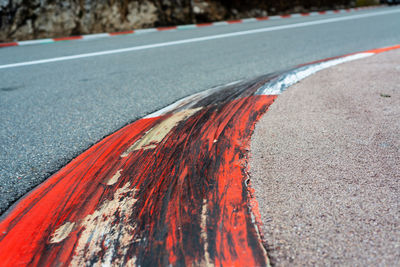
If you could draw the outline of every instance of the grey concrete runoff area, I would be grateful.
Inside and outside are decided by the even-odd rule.
[[[251,178],[262,215],[264,236],[267,243],[272,264],[276,266],[399,266],[400,262],[400,50],[396,50],[336,66],[318,73],[291,87],[279,97],[259,122],[252,137],[250,166]]]
[[[0,67],[9,64],[127,48],[189,39],[285,25],[289,27],[277,30],[188,43],[93,57],[76,58],[72,60],[0,69],[0,215],[14,202],[93,144],[119,129],[124,125],[165,106],[183,97],[216,86],[269,73],[314,60],[400,43],[399,21],[400,7],[382,7],[380,8],[341,14],[286,19],[175,31],[122,36],[86,41],[70,41],[47,44],[4,48],[0,48]],[[331,21],[321,24],[309,24],[297,27],[290,26],[304,22],[316,22],[334,18],[348,18],[340,21]],[[367,13],[374,16],[358,17]]]

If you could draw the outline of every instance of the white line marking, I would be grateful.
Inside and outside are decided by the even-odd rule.
[[[245,23],[253,22],[257,22],[257,19],[255,18],[249,18],[245,19],[242,19],[242,22]]]
[[[84,58],[99,56],[122,53],[143,50],[184,44],[226,38],[246,35],[267,32],[311,26],[330,23],[364,18],[399,13],[400,13],[400,8],[395,10],[390,10],[381,12],[377,12],[365,14],[344,16],[346,17],[325,19],[314,21],[283,25],[264,28],[228,33],[181,40],[159,43],[111,50],[89,53],[67,56],[31,61],[1,65],[0,64],[0,69],[2,69],[41,64],[62,61]]]
[[[279,15],[273,15],[275,16],[270,16],[269,15],[268,20],[272,20],[281,19],[281,16]]]
[[[138,34],[150,33],[157,32],[157,29],[155,28],[151,28],[149,29],[144,29],[134,30],[136,31],[133,33]]]
[[[269,82],[257,90],[256,95],[279,95],[289,87],[310,76],[324,69],[344,63],[367,57],[374,55],[374,53],[365,52],[361,52],[356,54],[335,59],[324,62],[318,63],[312,65],[301,67],[290,72],[284,74]]]
[[[109,33],[101,33],[97,34],[94,34],[82,35],[82,38],[85,39],[92,39],[104,37],[108,37],[109,35]]]
[[[22,41],[18,42],[18,44],[19,46],[35,44],[44,43],[53,43],[54,41],[55,40],[48,38],[50,39],[44,39],[32,40]]]

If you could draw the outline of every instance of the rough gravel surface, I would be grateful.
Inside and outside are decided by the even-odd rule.
[[[400,51],[392,51],[353,62],[344,64],[322,71],[290,88],[280,96],[257,125],[251,144],[252,157],[250,161],[252,183],[255,188],[264,225],[263,229],[271,260],[275,266],[295,266],[304,265],[327,266],[337,265],[352,266],[399,266],[400,256]]]

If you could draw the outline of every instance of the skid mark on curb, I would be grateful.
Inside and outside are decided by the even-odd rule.
[[[0,256],[3,266],[28,265],[36,266],[49,265],[73,266],[120,265],[162,266],[201,265],[213,266],[234,265],[268,266],[268,259],[256,227],[253,223],[246,184],[247,177],[243,169],[246,165],[250,137],[256,122],[273,102],[276,96],[252,96],[259,85],[260,81],[247,84],[233,85],[203,97],[196,103],[187,103],[191,108],[179,107],[179,111],[140,120],[122,129],[94,146],[73,161],[28,195],[6,214],[0,224]]]
[[[369,51],[302,66],[285,72],[263,76],[247,82],[239,82],[213,89],[179,101],[171,106],[127,126],[106,138],[82,154],[23,198],[0,218],[0,257],[2,266],[88,266],[107,265],[130,266],[204,266],[268,266],[269,262],[260,231],[261,219],[249,179],[247,166],[250,140],[256,123],[282,91],[287,87],[324,68],[378,53],[400,48],[400,45]],[[277,95],[265,95],[275,91]]]

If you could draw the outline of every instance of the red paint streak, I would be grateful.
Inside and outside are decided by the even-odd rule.
[[[116,32],[110,33],[108,34],[112,36],[118,35],[133,34],[134,32],[134,30],[131,30],[129,31]]]
[[[351,12],[351,9],[346,9],[346,12]]]
[[[226,22],[229,24],[243,23],[242,22],[242,20],[230,20]]]
[[[53,38],[54,41],[60,41],[75,40],[81,39],[84,37],[80,36],[71,36],[69,37],[65,37]]]
[[[197,27],[204,27],[211,26],[214,24],[212,23],[202,23],[200,24],[196,24]]]
[[[322,15],[326,14],[326,11],[319,11],[318,14]]]
[[[158,27],[157,30],[160,31],[164,31],[177,29],[177,26],[170,26],[168,27]]]
[[[400,45],[396,45],[394,46],[390,46],[390,47],[374,49],[360,52],[351,53],[344,55],[326,58],[321,60],[318,60],[302,64],[298,65],[297,67],[305,66],[313,64],[320,63],[336,59],[340,58],[357,54],[362,53],[373,53],[377,54],[380,53],[397,49],[400,49]]]
[[[284,15],[280,15],[281,18],[289,18],[292,16],[290,14],[286,14]]]
[[[118,157],[120,153],[126,150],[130,142],[137,140],[141,132],[153,124],[158,118],[152,119],[142,119],[124,128],[100,142],[79,156],[21,200],[17,204],[0,223],[0,258],[3,266],[30,265],[40,265],[38,261],[44,261],[51,265],[53,259],[61,264],[69,260],[78,236],[77,230],[73,232],[70,239],[61,246],[49,244],[51,233],[67,219],[72,222],[81,220],[87,215],[93,213],[101,197],[107,189],[101,186],[109,171],[107,163]]]
[[[333,10],[334,13],[340,13],[340,10]]]
[[[392,46],[383,48],[374,49],[366,51],[364,52],[375,53],[380,53],[393,50],[400,49],[400,45],[394,45],[396,46]]]
[[[310,16],[310,13],[301,13],[301,16]]]
[[[107,249],[114,245],[113,259],[125,264],[135,255],[137,263],[144,266],[164,265],[192,265],[204,263],[207,258],[218,266],[265,266],[268,261],[259,235],[251,219],[251,213],[257,213],[256,206],[245,182],[247,178],[246,170],[248,147],[255,123],[273,102],[276,96],[250,96],[224,103],[207,106],[174,127],[154,149],[132,151],[126,158],[119,156],[156,125],[172,115],[140,120],[127,126],[100,142],[78,157],[17,203],[0,222],[0,257],[3,266],[29,265],[33,266],[68,265],[77,253],[78,242],[86,228],[82,223],[101,210],[102,205],[112,200],[123,201],[132,196],[137,200],[127,216],[118,207],[111,225],[130,227],[128,247],[125,254],[117,252],[122,240],[112,243],[112,229],[106,228],[100,237],[93,239],[101,248],[93,256],[86,246],[84,253],[86,262],[104,260]],[[72,232],[60,243],[50,243],[53,232],[67,222],[76,223]],[[126,184],[136,195],[127,195],[118,200],[114,194]],[[112,185],[107,185],[107,181],[119,170],[123,170],[118,181]],[[98,214],[97,220],[106,220],[105,214]],[[202,220],[206,227],[200,227]]]
[[[331,57],[320,60],[313,61],[298,65],[297,67],[300,67],[314,64],[319,63],[320,63],[336,59],[341,58],[347,56],[354,55],[352,54],[356,54],[358,53],[353,53],[351,54],[343,55],[339,56]]]
[[[260,17],[256,18],[256,20],[261,21],[269,20],[269,17]]]
[[[0,47],[5,47],[18,46],[18,43],[16,42],[12,42],[10,43],[0,43]]]
[[[261,230],[263,225],[263,223],[262,221],[258,203],[256,199],[255,193],[255,189],[251,187],[251,182],[249,182],[248,187],[248,193],[249,205],[254,216],[255,222],[259,230],[260,235],[262,240],[264,240],[263,234]]]

